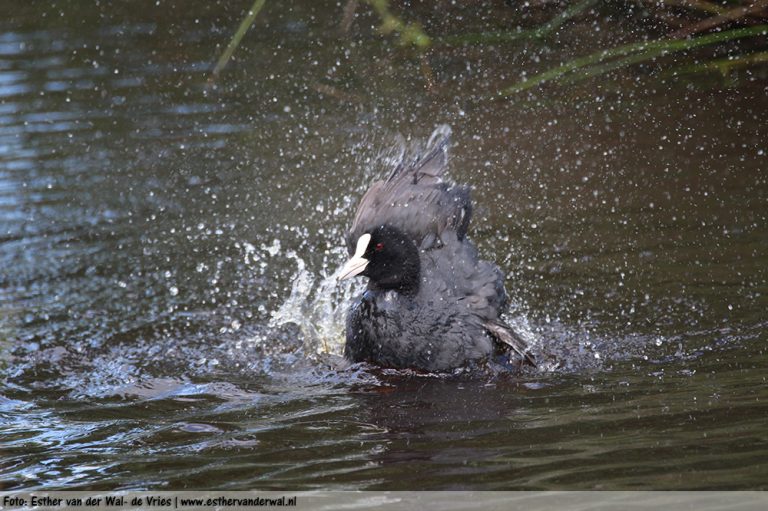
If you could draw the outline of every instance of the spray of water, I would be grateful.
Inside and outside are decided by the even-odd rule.
[[[296,263],[297,269],[289,296],[277,310],[273,312],[270,322],[270,327],[278,327],[291,323],[298,326],[303,337],[307,353],[342,355],[345,338],[344,328],[346,312],[352,300],[361,290],[362,282],[337,281],[337,269],[329,274],[327,269],[335,262],[342,261],[345,254],[342,247],[330,251],[326,257],[321,274],[314,274],[306,268],[306,263],[292,250],[285,255]]]

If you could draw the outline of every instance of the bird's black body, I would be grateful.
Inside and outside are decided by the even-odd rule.
[[[351,258],[344,277],[361,275],[369,277],[367,290],[351,307],[347,318],[345,356],[353,362],[366,361],[387,367],[442,371],[483,363],[499,352],[514,353],[516,358],[535,365],[524,342],[499,318],[507,299],[503,284],[503,274],[493,263],[479,259],[476,248],[466,237],[472,210],[468,187],[451,185],[440,178],[447,162],[448,136],[444,135],[425,155],[410,165],[400,164],[385,181],[374,183],[362,199],[348,237]]]

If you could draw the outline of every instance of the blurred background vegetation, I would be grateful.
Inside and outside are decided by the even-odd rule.
[[[618,86],[622,79],[654,84],[689,83],[691,76],[703,75],[711,84],[735,85],[745,81],[764,80],[768,74],[768,0],[650,0],[616,1],[583,0],[570,2],[544,0],[493,2],[422,1],[349,0],[337,5],[339,39],[360,37],[359,26],[374,23],[381,37],[397,42],[398,51],[391,57],[417,60],[424,86],[433,91],[447,85],[448,77],[436,75],[432,62],[451,56],[465,56],[469,63],[481,54],[531,53],[534,62],[501,73],[496,83],[486,83],[477,99],[488,99],[498,96],[511,96],[546,85],[571,86],[585,82],[589,91],[594,85],[593,81],[608,75],[612,81],[602,86]],[[267,1],[255,0],[214,69],[214,76],[220,74]],[[318,83],[316,87],[327,94],[345,98],[362,92],[345,83]],[[584,31],[591,32],[588,38],[594,46],[572,55],[566,48],[583,46],[576,41]],[[551,59],[540,59],[542,47],[552,48]],[[630,66],[634,68],[629,76],[619,73]],[[531,46],[539,48],[530,53]]]

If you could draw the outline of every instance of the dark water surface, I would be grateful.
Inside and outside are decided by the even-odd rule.
[[[84,2],[35,3],[6,0],[0,8],[0,483],[4,489],[313,489],[690,489],[765,488],[768,480],[768,389],[766,385],[768,325],[768,81],[755,70],[730,80],[662,81],[652,67],[573,87],[551,88],[499,102],[487,96],[520,76],[607,45],[653,35],[653,29],[610,10],[586,15],[551,40],[496,47],[436,48],[427,56],[431,70],[372,29],[379,22],[363,5],[347,36],[339,33],[342,6],[315,2],[269,3],[218,82],[209,84],[209,70],[248,6],[202,2],[139,2],[99,6]],[[344,303],[355,291],[328,278],[345,257],[341,237],[369,180],[387,169],[399,134],[422,142],[442,122],[454,129],[451,176],[473,185],[477,209],[472,235],[484,255],[503,266],[513,303],[508,319],[535,344],[542,369],[505,377],[436,377],[339,368]],[[466,30],[489,27],[507,7],[502,3],[466,16]],[[421,7],[428,32],[451,33],[444,11]]]

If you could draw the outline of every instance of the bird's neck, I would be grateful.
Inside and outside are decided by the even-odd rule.
[[[395,272],[389,273],[387,277],[374,281],[369,281],[369,289],[379,291],[395,291],[402,295],[411,296],[415,295],[419,292],[421,271],[418,251],[413,246],[413,252],[401,266]]]

